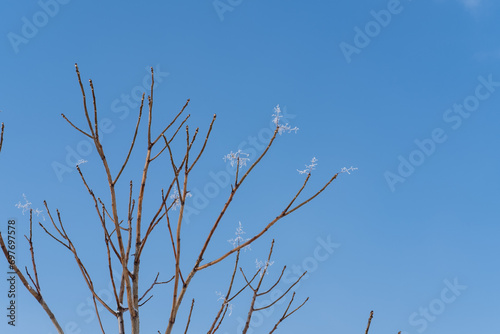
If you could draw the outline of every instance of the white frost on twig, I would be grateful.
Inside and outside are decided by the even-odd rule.
[[[22,214],[24,215],[26,211],[32,210],[32,203],[28,200],[26,195],[23,193],[22,195],[24,200],[24,204],[20,203],[22,202],[20,201],[16,204],[15,205],[18,209],[22,209]],[[32,211],[37,215],[35,216],[39,216],[41,215],[43,220],[45,221],[45,218],[43,214],[43,210],[37,208]]]
[[[347,173],[349,174],[355,170],[359,170],[357,169],[359,168],[355,167],[352,166],[348,168],[344,167],[341,169],[341,173]]]
[[[274,261],[270,261],[266,260],[264,264],[264,262],[257,259],[255,261],[257,270],[260,270],[260,274],[261,278],[264,272],[267,274],[269,273],[268,268],[274,264]]]
[[[180,197],[177,188],[174,188],[174,191],[172,195],[170,195],[170,197],[173,201],[173,204],[172,209],[175,210],[180,206]],[[192,197],[191,193],[187,191],[186,198]]]
[[[239,169],[246,165],[249,160],[249,154],[245,153],[240,150],[239,150],[235,152],[229,152],[231,153],[224,155],[223,159],[226,163],[228,160],[233,168],[235,165],[239,165]]]
[[[78,166],[82,164],[86,163],[89,161],[82,159],[80,159],[76,164],[76,166]]]
[[[314,170],[317,165],[318,158],[313,157],[311,161],[311,164],[307,165],[305,165],[306,169],[302,170],[296,170],[301,174],[310,174],[312,170]]]
[[[293,131],[294,131],[296,134],[299,129],[298,127],[294,127],[292,128],[288,123],[282,124],[279,123],[282,116],[283,118],[282,113],[280,108],[278,104],[274,109],[273,119],[273,123],[278,127],[278,132],[280,135],[284,132],[288,132],[289,133]]]
[[[216,295],[220,297],[217,300],[217,301],[222,300],[224,304],[227,304],[227,309],[228,307],[229,312],[228,316],[231,316],[233,310],[233,306],[235,306],[231,303],[228,303],[228,302],[225,295],[220,292],[216,291],[215,290]]]
[[[250,240],[249,238],[245,239],[241,236],[246,233],[243,231],[243,227],[241,222],[239,222],[238,228],[237,228],[235,233],[236,237],[232,239],[229,239],[228,242],[233,245],[233,248],[235,248],[247,241]],[[251,250],[251,246],[250,244],[242,248],[245,250],[243,251]]]
[[[22,214],[24,215],[26,211],[28,211],[31,207],[32,202],[29,202],[25,194],[23,193],[22,195],[25,202],[24,205],[23,203],[22,205],[20,200],[17,204],[14,205],[19,209],[22,209]]]
[[[218,291],[215,291],[216,295],[220,297],[216,300],[218,301],[220,300],[224,301],[226,300],[225,295]]]

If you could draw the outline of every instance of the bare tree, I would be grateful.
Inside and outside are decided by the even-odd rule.
[[[278,107],[274,116],[275,129],[264,150],[243,173],[241,167],[247,162],[243,152],[231,153],[229,157],[236,170],[227,199],[205,238],[194,263],[181,263],[181,256],[184,246],[181,242],[182,230],[185,219],[186,201],[189,195],[189,181],[191,173],[203,154],[211,134],[216,115],[211,120],[199,150],[194,152],[194,144],[200,135],[198,127],[193,133],[186,124],[190,115],[183,116],[189,100],[163,129],[155,135],[152,130],[154,73],[151,67],[151,87],[149,96],[142,95],[135,128],[127,154],[117,172],[113,173],[101,143],[96,100],[93,82],[89,80],[91,95],[91,109],[87,104],[87,98],[78,67],[75,63],[76,72],[83,99],[83,109],[86,122],[85,126],[76,125],[63,114],[63,118],[77,131],[92,140],[102,163],[109,191],[109,198],[107,202],[96,195],[80,167],[76,166],[82,182],[92,201],[101,227],[107,254],[107,271],[112,284],[114,300],[110,303],[105,301],[97,294],[91,275],[87,269],[72,238],[66,231],[61,213],[57,209],[54,213],[44,201],[52,227],[39,223],[44,232],[72,254],[92,297],[96,314],[102,333],[105,333],[99,304],[117,320],[118,334],[125,334],[125,314],[130,320],[130,333],[136,334],[140,333],[140,308],[152,297],[151,292],[158,285],[171,282],[172,298],[168,321],[163,332],[169,334],[177,323],[177,315],[193,279],[199,272],[216,264],[231,256],[236,259],[223,302],[212,323],[208,325],[208,334],[214,334],[223,322],[233,299],[246,289],[250,289],[252,297],[243,334],[247,332],[254,312],[271,307],[289,294],[305,273],[282,294],[268,305],[260,308],[255,306],[256,299],[267,294],[277,286],[283,275],[285,267],[273,285],[263,292],[262,289],[274,245],[274,239],[269,252],[268,261],[250,278],[239,268],[244,283],[237,292],[233,292],[241,250],[248,246],[261,237],[280,220],[306,205],[324,191],[338,176],[340,172],[335,174],[311,196],[298,200],[310,180],[312,167],[303,172],[307,174],[303,183],[299,186],[286,205],[253,236],[236,244],[234,248],[211,259],[205,260],[205,254],[228,209],[242,185],[267,154],[280,133],[297,129],[280,123],[280,111]],[[160,223],[165,224],[169,232],[167,236],[173,255],[172,276],[168,281],[159,281],[159,272],[147,290],[139,293],[141,260],[145,246],[155,229]],[[144,163],[139,185],[138,194],[134,196],[132,180],[128,185],[128,208],[126,212],[118,212],[117,188],[118,182],[129,161],[136,142],[144,107],[147,113],[147,144]],[[32,232],[32,215],[30,211],[30,234],[27,238],[30,249],[32,268],[23,272],[9,258],[9,250],[0,232],[0,245],[5,256],[25,287],[43,308],[60,334],[64,332],[43,297],[38,277]],[[167,154],[173,176],[158,196],[156,211],[150,212],[151,220],[143,219],[144,198],[150,165],[162,154]],[[291,307],[295,297],[293,293],[284,312],[269,333],[275,332],[279,324],[304,305],[307,299],[295,307]],[[177,157],[172,147],[173,140],[185,141],[185,152]],[[188,320],[184,327],[184,334],[188,331],[195,303],[194,298],[191,303]],[[112,267],[113,260],[121,264],[118,271]],[[2,124],[0,151],[2,146],[4,129]]]

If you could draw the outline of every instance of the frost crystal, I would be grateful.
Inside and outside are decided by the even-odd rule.
[[[228,302],[225,295],[220,292],[216,291],[216,295],[220,297],[217,300],[217,301],[222,300],[224,304],[227,304],[228,306],[229,314],[227,315],[231,316],[233,310],[233,306],[235,306],[231,303],[228,303]]]
[[[170,197],[173,201],[174,205],[173,203],[172,209],[175,210],[180,206],[180,197],[177,189],[175,188],[174,187],[174,191],[172,195],[170,195]],[[186,198],[192,197],[191,193],[189,191],[186,195]]]
[[[355,170],[359,170],[358,169],[357,167],[352,167],[352,166],[349,168],[344,167],[341,169],[341,173],[347,173],[349,174]]]
[[[23,205],[20,200],[17,204],[14,205],[19,209],[22,209],[22,214],[24,215],[26,211],[28,211],[32,209],[31,205],[33,204],[28,200],[26,195],[23,193],[22,195],[25,203]],[[45,220],[45,218],[43,214],[43,210],[37,208],[32,211],[37,215],[35,216],[39,216],[41,215],[43,220]]]
[[[22,214],[24,215],[26,211],[28,211],[31,207],[32,202],[29,202],[25,194],[23,193],[22,195],[25,202],[24,204],[21,204],[20,200],[17,204],[14,205],[19,209],[22,209]]]
[[[313,157],[311,161],[311,164],[307,165],[305,165],[306,169],[302,170],[296,170],[301,174],[310,174],[312,170],[314,170],[317,165],[318,158]]]
[[[89,162],[86,160],[80,159],[76,164],[76,166],[80,166],[79,165]]]
[[[260,272],[260,276],[262,277],[264,270],[268,275],[268,267],[272,266],[274,263],[274,261],[268,261],[266,260],[264,264],[264,262],[257,259],[255,261],[257,270],[261,270]],[[263,270],[260,269],[264,268],[263,269]]]
[[[293,131],[297,132],[299,129],[298,127],[294,127],[292,128],[288,123],[282,124],[279,123],[282,116],[283,118],[282,113],[280,108],[278,104],[274,109],[273,119],[273,123],[278,127],[278,132],[280,135],[284,132],[288,132],[289,133]]]
[[[233,245],[233,248],[235,248],[241,244],[251,239],[248,239],[250,238],[245,239],[241,236],[246,233],[243,230],[243,228],[241,222],[239,222],[238,228],[237,228],[235,233],[236,237],[232,239],[229,239],[228,242]],[[249,244],[242,249],[246,250],[244,251],[251,250],[251,245]]]
[[[220,297],[216,300],[218,301],[220,300],[224,301],[226,300],[225,295],[220,292],[216,291],[215,290],[216,295]]]
[[[231,152],[223,157],[223,159],[226,163],[228,160],[233,168],[235,165],[239,165],[239,169],[246,165],[249,160],[249,154],[245,153],[240,150],[239,150],[235,152]]]

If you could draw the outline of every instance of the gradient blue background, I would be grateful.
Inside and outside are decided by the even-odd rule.
[[[354,44],[355,28],[374,20],[370,12],[386,9],[390,1],[235,1],[220,18],[212,1],[70,2],[61,6],[56,14],[15,52],[7,34],[22,34],[23,17],[30,21],[42,9],[36,1],[8,1],[0,4],[0,120],[6,124],[4,146],[0,158],[0,229],[5,232],[9,216],[17,218],[19,264],[30,264],[27,244],[20,236],[28,231],[28,216],[15,207],[25,193],[34,208],[43,209],[43,199],[60,212],[99,290],[108,286],[104,245],[93,205],[76,171],[57,177],[52,164],[65,164],[68,147],[75,149],[85,138],[62,119],[61,112],[83,127],[85,122],[73,63],[78,62],[84,80],[94,79],[100,117],[112,120],[113,131],[102,138],[114,172],[124,158],[136,120],[137,108],[122,120],[112,107],[115,101],[141,83],[151,65],[168,74],[155,90],[155,128],[156,134],[190,97],[191,129],[199,126],[204,134],[214,112],[218,116],[210,144],[190,183],[202,190],[213,174],[226,169],[222,157],[269,126],[274,105],[281,104],[301,131],[281,136],[237,197],[206,255],[207,261],[228,250],[239,220],[250,237],[281,211],[304,178],[296,172],[314,156],[319,160],[306,194],[311,194],[343,166],[360,168],[351,175],[343,174],[316,201],[279,223],[248,252],[242,254],[242,265],[249,274],[255,268],[255,258],[264,259],[272,237],[277,239],[268,285],[284,265],[300,265],[312,259],[320,237],[341,244],[327,260],[320,262],[297,290],[297,302],[309,296],[311,301],[281,325],[279,333],[363,333],[370,310],[376,311],[370,333],[497,333],[500,304],[499,236],[500,164],[499,153],[500,89],[493,93],[455,130],[442,119],[447,109],[474,93],[480,75],[500,82],[499,5],[495,0],[401,1],[401,11],[348,63],[339,46],[342,42]],[[68,333],[99,333],[98,322],[87,314],[88,291],[70,254],[36,227],[36,251],[43,294],[62,324],[79,328]],[[197,297],[190,333],[204,333],[218,303],[215,291],[225,291],[232,264],[232,260],[197,274],[178,318],[176,333],[181,333],[191,297]],[[0,301],[1,333],[56,333],[41,307],[20,286],[18,325],[14,330],[6,324],[6,262],[1,260]],[[184,265],[187,272],[230,189],[224,188],[184,227]],[[397,183],[393,192],[383,176],[388,170],[396,174],[400,155],[407,159],[417,147],[413,140],[429,138],[435,128],[443,128],[448,138],[402,183]],[[172,258],[164,224],[159,227],[144,255],[142,277],[145,290],[159,270],[163,279],[171,277]],[[439,298],[445,281],[456,279],[468,288],[424,329],[411,323],[409,317]],[[170,286],[159,286],[152,301],[142,308],[142,332],[164,331],[168,318]],[[157,204],[160,185],[171,175],[166,158],[152,167],[145,207],[149,218]],[[82,167],[93,190],[104,199],[109,198],[102,167],[94,149]],[[121,178],[120,199],[126,200],[129,179],[139,184],[144,156],[144,124],[129,169]],[[238,333],[238,317],[246,317],[248,295],[238,300],[220,333]],[[268,333],[285,308],[284,304],[269,313],[253,333]],[[115,332],[115,320],[103,312],[110,333]],[[124,216],[126,202],[119,207]]]

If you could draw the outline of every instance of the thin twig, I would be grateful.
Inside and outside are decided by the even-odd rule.
[[[176,121],[179,116],[183,113],[185,109],[188,105],[190,101],[190,99],[188,99],[185,104],[182,108],[180,112],[176,115],[169,125],[164,129],[152,143],[154,145],[164,134]],[[152,99],[152,94],[151,97]]]
[[[232,288],[237,270],[237,268],[239,260],[240,252],[237,252],[236,258],[235,260],[235,264],[231,278],[226,294],[224,297],[224,302],[222,303],[217,315],[216,316],[213,322],[211,327],[208,332],[208,334],[212,334],[215,333],[218,328],[219,327],[215,327],[220,317],[221,321],[219,322],[219,326],[221,322],[223,321],[223,316],[222,314],[225,306],[227,307],[228,303],[228,299],[231,293]]]
[[[25,237],[28,241],[30,248],[31,257],[32,261],[32,268],[34,273],[35,279],[34,285],[39,293],[40,293],[40,287],[37,270],[35,259],[34,249],[32,237],[32,209],[30,209],[30,227],[29,240],[25,235]]]
[[[86,99],[85,91],[82,83],[80,74],[79,69],[77,64],[75,62],[75,67],[78,79],[82,94],[83,99],[83,103],[85,115],[88,123],[89,128],[91,132],[91,138],[93,138],[93,140],[96,136],[94,132],[90,118],[88,113]]]
[[[278,321],[270,332],[269,334],[272,334],[277,328],[279,324],[294,313],[304,305],[309,299],[310,298],[306,298],[306,300],[291,312],[289,313],[287,313],[293,301],[295,296],[295,292],[294,292],[290,301],[283,315]]]
[[[370,327],[371,322],[373,317],[373,312],[374,314],[373,309],[370,313],[370,315],[368,321],[367,327],[365,333],[366,334],[368,334]]]
[[[83,134],[92,139],[94,138],[89,134],[82,130],[76,126],[62,113],[61,114],[61,115],[70,125]]]
[[[121,168],[113,182],[115,185],[128,162],[129,159],[134,146],[139,126],[141,119],[143,107],[145,93],[143,93],[141,101],[139,113],[137,122],[134,134],[130,148],[127,156]]]
[[[0,153],[2,148],[3,142],[4,128],[4,124],[2,121],[1,126],[0,141]]]
[[[157,273],[157,274],[154,281],[151,285],[145,292],[142,297],[139,298],[139,302],[146,296],[148,292],[152,290],[155,285],[166,284],[170,282],[175,278],[173,276],[170,280],[163,282],[158,282],[159,273]]]
[[[188,334],[187,333],[189,326],[190,322],[193,309],[195,300],[193,297],[190,310],[186,326],[184,334]]]

